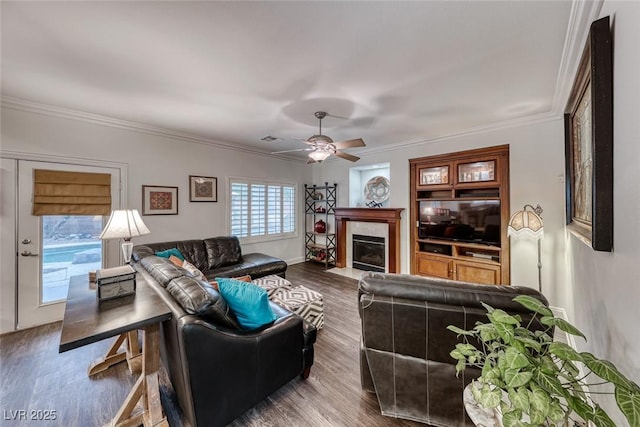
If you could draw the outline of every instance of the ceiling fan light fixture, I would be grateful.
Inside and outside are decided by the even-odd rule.
[[[318,151],[313,151],[309,153],[309,157],[319,163],[323,161],[330,156],[331,153],[327,151],[317,150]]]

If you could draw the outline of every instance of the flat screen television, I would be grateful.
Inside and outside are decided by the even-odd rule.
[[[419,201],[419,225],[418,236],[423,239],[427,238],[478,243],[496,246],[500,246],[500,225],[500,200],[470,200],[442,201]]]

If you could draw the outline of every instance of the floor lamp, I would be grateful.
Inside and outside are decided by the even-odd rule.
[[[538,279],[539,291],[542,292],[541,279],[541,272],[542,268],[541,259],[541,244],[540,240],[543,238],[544,228],[541,216],[543,210],[538,204],[535,208],[531,204],[526,204],[523,209],[516,212],[511,216],[508,226],[508,236],[533,238],[537,240],[538,258]]]

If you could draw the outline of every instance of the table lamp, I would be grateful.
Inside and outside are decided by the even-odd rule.
[[[99,238],[103,240],[121,238],[123,239],[122,248],[122,252],[125,262],[129,264],[131,257],[133,245],[130,238],[149,234],[150,231],[143,222],[137,210],[113,210],[107,223]]]
[[[537,240],[538,258],[538,273],[539,291],[542,292],[541,283],[541,271],[542,267],[541,260],[541,245],[540,241],[543,237],[544,231],[543,221],[541,217],[543,210],[539,205],[533,207],[532,205],[526,204],[522,210],[518,211],[511,216],[508,226],[508,236],[519,237],[525,237],[532,238]]]

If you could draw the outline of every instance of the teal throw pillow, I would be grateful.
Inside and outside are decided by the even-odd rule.
[[[170,258],[171,254],[177,257],[184,262],[185,258],[181,252],[176,248],[172,248],[163,251],[159,251],[154,254],[156,255],[163,258]]]
[[[219,291],[222,296],[236,316],[241,326],[246,329],[255,329],[272,322],[277,318],[269,304],[268,294],[265,290],[254,284],[229,278],[215,278],[218,284]]]

